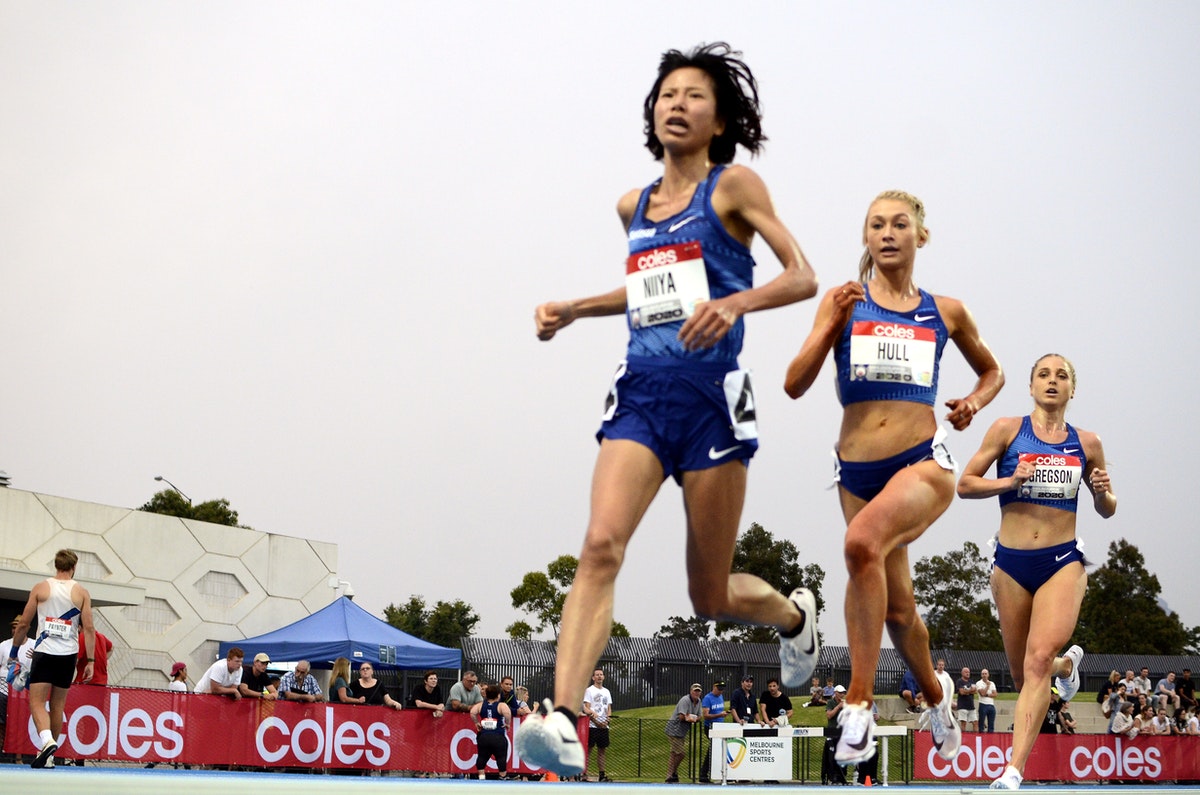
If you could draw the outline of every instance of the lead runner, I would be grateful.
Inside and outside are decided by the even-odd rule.
[[[776,215],[766,185],[750,168],[731,164],[738,144],[757,155],[764,143],[755,77],[726,43],[713,43],[685,53],[672,49],[662,56],[656,80],[644,103],[646,146],[663,165],[663,176],[646,188],[629,191],[616,207],[630,244],[625,285],[601,296],[538,305],[535,315],[538,338],[548,340],[577,318],[626,314],[630,335],[626,359],[618,367],[606,403],[591,491],[591,515],[574,582],[564,605],[558,645],[555,697],[522,722],[516,737],[517,750],[529,763],[568,777],[584,770],[584,754],[575,729],[583,691],[610,634],[615,581],[631,536],[667,476],[681,484],[687,518],[686,563],[689,593],[696,615],[711,619],[774,626],[780,630],[782,678],[789,687],[806,682],[817,662],[816,603],[810,590],[797,587],[788,598],[756,576],[730,573],[747,480],[747,466],[758,445],[750,375],[737,364],[744,333],[743,314],[802,301],[816,294],[817,280],[793,237]],[[756,234],[764,238],[784,270],[762,286],[752,288],[751,242]]]

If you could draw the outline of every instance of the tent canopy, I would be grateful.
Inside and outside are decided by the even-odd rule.
[[[402,669],[461,668],[461,650],[442,647],[416,638],[395,628],[354,604],[351,599],[343,596],[321,610],[282,628],[256,637],[220,643],[220,656],[225,657],[231,647],[242,647],[248,659],[263,651],[276,661],[309,660],[314,668],[328,668],[337,657],[346,657],[355,666],[365,661],[379,668]]]

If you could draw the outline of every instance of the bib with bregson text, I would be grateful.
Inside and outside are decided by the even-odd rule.
[[[861,380],[909,384],[927,387],[932,386],[936,355],[936,334],[935,329],[893,322],[862,320],[853,322],[850,343],[850,381]]]
[[[1072,500],[1076,498],[1082,475],[1082,461],[1078,456],[1052,453],[1023,453],[1018,456],[1020,461],[1034,464],[1034,474],[1019,487],[1019,493],[1022,498],[1053,500]]]
[[[685,320],[693,314],[698,303],[709,300],[710,292],[700,242],[694,241],[646,250],[628,257],[626,278],[627,306],[631,327],[636,329]]]

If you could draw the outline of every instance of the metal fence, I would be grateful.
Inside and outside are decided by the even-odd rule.
[[[714,681],[726,681],[728,694],[747,672],[756,678],[756,691],[764,687],[768,678],[779,674],[778,645],[766,644],[645,638],[612,638],[598,664],[606,672],[605,686],[612,692],[615,710],[672,705],[697,681],[709,692]],[[532,701],[554,696],[556,649],[550,642],[503,639],[462,638],[464,669],[474,669],[485,683],[508,675],[528,688]],[[1200,657],[1115,655],[1086,655],[1081,665],[1082,690],[1095,692],[1107,678],[1110,670],[1137,670],[1148,665],[1153,682],[1171,670],[1179,672],[1187,667],[1200,672]],[[946,669],[955,679],[963,666],[971,667],[973,677],[986,667],[1001,693],[1015,689],[1005,653],[932,649],[931,660],[946,659]],[[880,651],[873,691],[880,696],[896,695],[906,666],[894,648]],[[850,659],[848,646],[822,647],[816,672],[822,683],[830,676],[836,684],[849,685]],[[788,690],[790,696],[807,696],[808,685]],[[452,683],[455,674],[438,671],[442,681]]]

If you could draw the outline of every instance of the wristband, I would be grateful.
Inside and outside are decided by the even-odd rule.
[[[19,647],[13,646],[10,650],[9,660],[16,660],[18,656]]]
[[[94,658],[92,657],[88,657],[84,659],[86,659],[86,662],[94,662]]]

